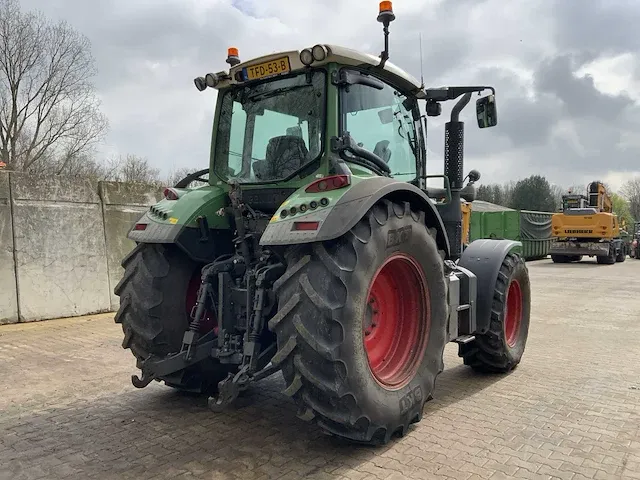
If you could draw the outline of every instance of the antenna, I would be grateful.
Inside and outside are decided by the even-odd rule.
[[[421,81],[421,89],[425,89],[423,70],[423,63],[422,42],[422,34],[423,33],[419,32],[420,54],[420,61]]]

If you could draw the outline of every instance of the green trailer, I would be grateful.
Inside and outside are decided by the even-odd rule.
[[[490,203],[477,200],[473,202],[470,223],[470,241],[489,238],[498,239],[509,239],[522,241],[522,253],[526,260],[533,260],[546,258],[553,240],[551,234],[551,222],[552,212],[545,212],[522,210],[521,211]]]

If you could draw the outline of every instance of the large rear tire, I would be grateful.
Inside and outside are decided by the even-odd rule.
[[[493,373],[502,373],[510,371],[520,363],[526,344],[529,326],[531,297],[530,290],[530,282],[526,265],[524,260],[519,254],[509,253],[502,262],[494,290],[493,301],[489,330],[484,334],[476,334],[473,342],[459,345],[459,354],[463,359],[465,364],[478,371]]]
[[[421,420],[424,403],[432,398],[437,375],[442,371],[448,312],[447,295],[443,262],[444,253],[438,251],[435,239],[436,230],[425,227],[423,212],[411,211],[408,203],[398,204],[385,200],[376,204],[354,228],[337,240],[290,248],[287,256],[288,270],[274,285],[279,298],[279,310],[269,323],[269,328],[277,333],[278,350],[272,361],[281,365],[286,385],[285,394],[294,398],[298,406],[298,417],[308,421],[314,421],[326,432],[352,441],[373,444],[385,444],[396,434],[403,435],[411,424]]]
[[[200,282],[200,270],[202,266],[194,262],[174,245],[152,244],[139,244],[121,261],[125,273],[113,292],[120,297],[120,307],[115,317],[115,322],[121,324],[124,333],[123,348],[129,348],[137,360],[138,369],[150,354],[163,356],[180,351],[184,333],[188,329],[190,318],[189,313],[196,299],[197,289]],[[216,393],[217,383],[226,376],[228,369],[213,359],[209,359],[167,378],[162,378],[168,386],[183,390],[206,393]],[[203,328],[209,330],[215,327],[215,317],[208,312]]]

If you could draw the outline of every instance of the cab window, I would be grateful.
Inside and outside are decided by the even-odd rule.
[[[355,84],[341,89],[341,103],[342,133],[348,131],[353,139],[362,147],[376,154],[389,165],[393,177],[403,181],[410,181],[416,178],[416,157],[417,153],[416,138],[416,126],[411,111],[405,104],[407,97],[385,82],[381,90],[367,85]]]

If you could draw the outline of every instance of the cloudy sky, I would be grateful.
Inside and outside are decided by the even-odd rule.
[[[471,106],[462,114],[466,124],[466,169],[480,169],[485,183],[506,181],[541,173],[557,185],[585,184],[594,179],[608,180],[615,189],[629,176],[640,173],[640,36],[640,1],[629,0],[395,0],[396,21],[391,24],[391,61],[420,78],[419,37],[422,33],[425,83],[431,86],[491,83],[497,90],[499,126],[481,132],[475,125]],[[333,43],[378,54],[382,48],[381,25],[376,22],[377,0],[338,1],[266,0],[20,0],[24,9],[39,9],[52,19],[64,19],[90,38],[99,73],[96,83],[111,129],[102,154],[134,154],[145,156],[165,173],[182,166],[206,168],[216,92],[198,93],[191,80],[196,76],[225,68],[226,48],[237,46],[242,59],[322,43]],[[430,121],[430,173],[442,173],[443,124],[452,105],[445,106],[443,116]]]

